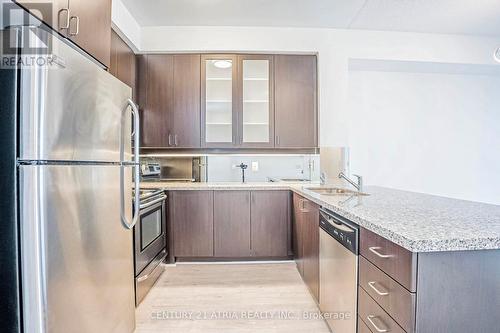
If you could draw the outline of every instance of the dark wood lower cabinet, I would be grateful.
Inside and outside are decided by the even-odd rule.
[[[172,191],[169,198],[170,208],[170,215],[172,219],[173,233],[174,253],[176,257],[211,257],[214,255],[213,236],[213,191],[200,191],[195,190],[191,191]]]
[[[312,202],[294,193],[293,198],[293,210],[294,214],[293,231],[293,239],[295,258],[299,272],[315,299],[319,302],[319,212],[319,206]]]
[[[252,191],[251,196],[251,246],[253,256],[260,257],[286,257],[288,253],[288,227],[290,219],[289,191]]]
[[[265,190],[253,191],[227,190],[211,191],[186,190],[186,191],[169,191],[170,219],[169,224],[173,229],[173,237],[169,240],[173,245],[172,251],[174,258],[186,259],[193,258],[247,259],[254,258],[288,258],[291,228],[290,223],[290,191],[269,191]]]
[[[251,246],[250,241],[251,235],[250,212],[250,201],[251,191],[214,191],[214,253],[215,257],[251,257]]]
[[[319,301],[319,206],[310,201],[306,200],[304,204],[305,215],[303,231],[304,231],[303,240],[304,268],[303,278],[306,284],[317,301]]]
[[[294,257],[299,273],[303,276],[304,272],[304,268],[303,239],[303,232],[302,232],[304,216],[302,212],[302,208],[303,198],[297,194],[293,193],[293,228],[292,232]]]
[[[360,241],[359,300],[359,315],[371,332],[444,333],[463,333],[474,332],[481,333],[498,332],[498,310],[500,306],[500,250],[494,250],[425,252],[413,253],[361,227]]]

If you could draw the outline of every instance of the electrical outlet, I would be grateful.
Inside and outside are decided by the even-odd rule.
[[[259,162],[255,161],[254,160],[251,164],[252,172],[253,170],[255,172],[259,170]]]

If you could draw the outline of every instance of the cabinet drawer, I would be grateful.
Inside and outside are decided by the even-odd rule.
[[[376,266],[394,279],[410,291],[416,292],[416,270],[417,254],[409,251],[394,243],[363,228],[360,229],[360,254]]]
[[[358,319],[358,333],[372,333],[372,332],[368,327],[359,316]]]
[[[391,317],[395,319],[400,326],[408,333],[414,332],[415,314],[415,294],[411,293],[367,260],[361,256],[359,258],[359,284]]]
[[[380,332],[395,333],[405,333],[405,331],[382,309],[362,288],[358,288],[359,296],[359,315],[363,321],[364,321],[371,331],[376,333]]]

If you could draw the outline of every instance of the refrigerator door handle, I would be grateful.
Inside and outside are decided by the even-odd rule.
[[[121,221],[125,228],[132,229],[137,222],[139,217],[140,197],[140,171],[139,142],[139,130],[140,122],[138,109],[135,103],[131,99],[127,99],[127,108],[124,108],[122,116],[122,138],[120,148],[120,159],[122,163],[120,175],[121,191],[120,205],[121,207]],[[134,151],[134,159],[133,163],[134,167],[134,185],[135,189],[134,198],[134,211],[132,220],[130,223],[126,217],[125,208],[125,191],[130,191],[130,188],[125,188],[124,180],[124,167],[126,167],[123,163],[128,161],[124,161],[124,154],[125,156],[124,148],[123,127],[126,111],[130,105],[133,118],[133,129]]]

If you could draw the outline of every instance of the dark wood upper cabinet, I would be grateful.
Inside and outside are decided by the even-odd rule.
[[[318,146],[317,133],[317,88],[316,90],[317,81],[316,56],[310,55],[275,55],[275,62],[275,146],[279,148],[313,148]]]
[[[50,26],[55,30],[61,33],[66,34],[65,28],[69,22],[69,0],[17,0],[16,2],[28,10],[35,16]]]
[[[150,148],[199,148],[201,143],[200,136],[200,55],[182,55],[150,54],[139,56],[137,77],[139,104],[141,111],[141,137],[141,147]]]
[[[173,140],[171,136],[169,137],[173,104],[173,55],[142,55],[138,57],[138,102],[141,113],[141,147],[167,147]]]
[[[213,191],[172,191],[169,198],[170,210],[170,215],[172,219],[173,231],[174,257],[212,257],[214,253],[213,238],[214,225],[213,222]]]
[[[193,55],[188,54],[184,55],[173,55],[173,106],[172,113],[170,118],[172,123],[170,127],[170,143],[176,148],[199,148],[201,143],[201,131],[200,88],[200,55]]]
[[[290,216],[289,191],[252,191],[251,196],[251,246],[254,257],[286,257],[288,254],[288,235]]]
[[[214,191],[214,253],[216,257],[250,257],[251,253],[250,234],[251,230],[250,221],[250,191]]]
[[[71,40],[91,55],[106,67],[110,67],[111,27],[111,0],[18,0],[20,4],[64,36]],[[50,13],[44,12],[44,8],[37,5],[40,4],[51,4],[52,8]]]
[[[89,53],[108,68],[110,64],[111,25],[111,0],[69,0],[69,7],[70,12],[69,27],[67,30],[67,35],[70,39]]]
[[[117,33],[113,29],[111,32],[111,51],[109,72],[113,75],[132,88],[134,98],[135,98],[136,66],[136,57],[133,51]]]

